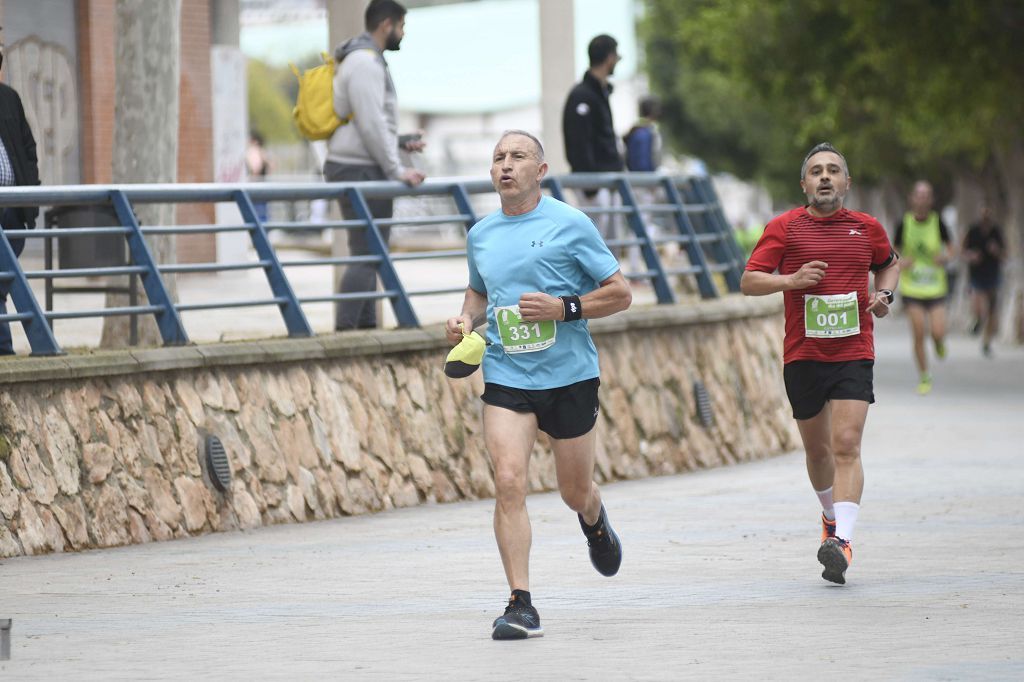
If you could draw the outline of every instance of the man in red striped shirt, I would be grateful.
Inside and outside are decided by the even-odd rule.
[[[874,402],[873,387],[874,348],[872,315],[883,318],[888,312],[898,280],[897,256],[882,225],[872,216],[842,207],[851,182],[845,158],[828,142],[814,146],[803,161],[800,183],[809,203],[770,220],[748,262],[740,286],[745,295],[785,294],[784,380],[805,450],[808,475],[823,508],[821,544],[816,557],[824,565],[823,578],[842,585],[852,558],[851,543],[863,487],[863,471],[860,455],[862,435],[869,404]],[[869,291],[869,272],[874,272],[874,292]]]

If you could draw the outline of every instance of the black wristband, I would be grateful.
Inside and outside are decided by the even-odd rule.
[[[563,296],[559,297],[563,303],[564,321],[574,321],[582,318],[582,307],[580,297],[575,295]]]

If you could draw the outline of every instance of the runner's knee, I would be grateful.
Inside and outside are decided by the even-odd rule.
[[[592,484],[589,480],[584,482],[568,484],[560,486],[560,490],[561,498],[568,507],[574,511],[579,512],[585,509],[590,500],[592,489]]]
[[[517,467],[496,467],[494,477],[497,501],[502,506],[519,505],[524,502],[527,490],[527,478],[524,471]]]
[[[836,460],[857,460],[860,456],[860,433],[857,430],[841,431],[834,436],[833,449]]]
[[[830,447],[825,446],[821,447],[805,448],[806,456],[807,459],[814,462],[819,462],[828,459],[833,455]]]

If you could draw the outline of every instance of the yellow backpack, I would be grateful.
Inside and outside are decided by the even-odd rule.
[[[351,121],[351,116],[343,120],[336,115],[333,104],[333,81],[335,73],[335,61],[326,51],[322,55],[324,61],[323,65],[311,68],[300,74],[299,70],[294,64],[290,65],[299,82],[299,87],[296,104],[293,110],[293,115],[296,125],[303,136],[310,140],[328,139],[338,127]]]

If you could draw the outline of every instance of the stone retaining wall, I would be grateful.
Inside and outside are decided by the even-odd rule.
[[[0,557],[139,543],[231,529],[364,513],[388,508],[493,496],[493,480],[481,439],[481,372],[465,380],[448,380],[440,370],[447,345],[437,331],[409,330],[304,339],[155,349],[46,358],[18,358],[0,363]],[[660,307],[630,312],[592,323],[601,356],[602,377],[598,481],[667,474],[760,458],[791,449],[796,441],[780,378],[781,315],[779,301],[730,298],[691,306]],[[200,455],[206,434],[218,435],[227,450],[233,474],[230,490],[221,494],[211,484]],[[542,436],[530,468],[532,490],[550,490],[556,486],[552,456]],[[693,391],[693,380],[702,380],[710,395],[716,421],[709,429],[701,425]]]

